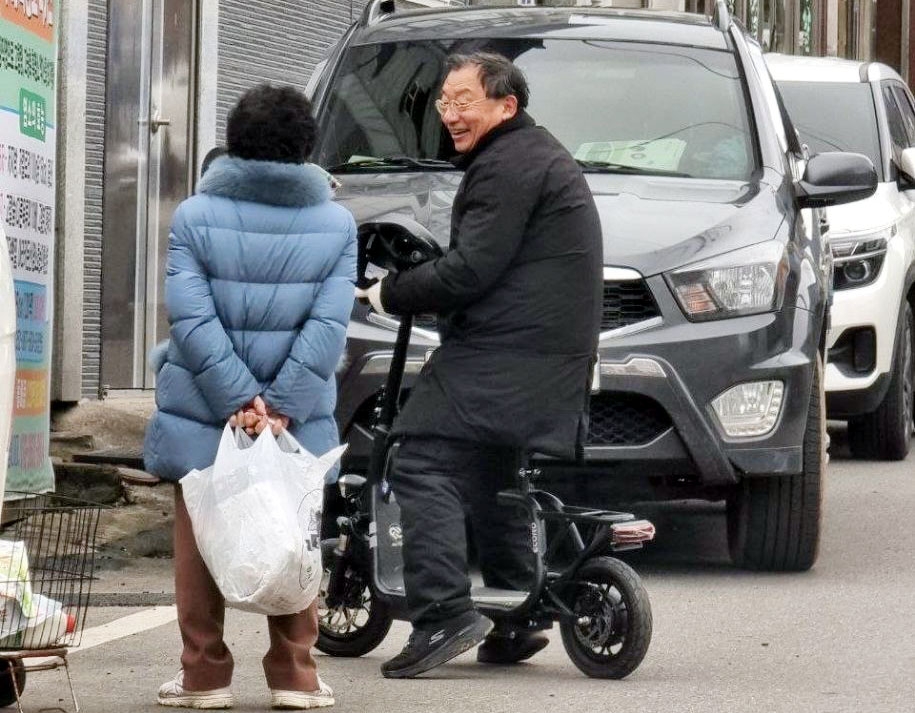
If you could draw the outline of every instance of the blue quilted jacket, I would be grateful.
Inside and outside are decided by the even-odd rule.
[[[167,355],[158,373],[155,412],[147,428],[144,451],[146,469],[164,479],[177,480],[193,468],[205,468],[213,463],[222,429],[231,414],[258,395],[280,413],[290,416],[290,432],[308,450],[319,455],[338,444],[338,431],[333,415],[336,401],[335,368],[343,353],[356,275],[356,226],[350,213],[332,201],[326,175],[317,166],[244,160],[226,155],[215,160],[199,184],[198,194],[182,202],[174,215],[169,242],[165,288],[170,331]]]

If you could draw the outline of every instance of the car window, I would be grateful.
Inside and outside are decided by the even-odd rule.
[[[894,159],[898,161],[900,154],[909,144],[909,140],[902,114],[896,102],[892,86],[888,83],[884,83],[882,87],[882,93],[892,145]]]
[[[908,147],[915,147],[915,112],[913,109],[910,98],[903,87],[900,85],[893,85],[892,90],[899,108],[908,139]]]
[[[882,167],[876,110],[870,85],[861,82],[847,83],[779,81],[778,88],[792,122],[803,143],[807,145],[811,155],[832,151],[849,151],[863,154],[871,159],[880,176]]]
[[[345,165],[370,157],[409,157],[417,159],[448,159],[455,151],[434,107],[444,76],[444,59],[451,53],[487,49],[507,55],[525,72],[532,92],[528,112],[590,170],[602,170],[597,164],[618,164],[637,171],[676,172],[696,177],[746,180],[755,168],[755,157],[740,74],[731,53],[695,48],[619,42],[515,38],[486,40],[404,42],[350,47],[320,115],[320,139],[313,158],[324,167]]]

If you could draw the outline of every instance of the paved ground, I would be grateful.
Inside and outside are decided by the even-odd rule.
[[[896,531],[894,537],[862,536],[860,507],[871,515],[865,522],[902,522],[915,504],[911,462],[890,467],[841,462],[832,470],[828,501],[831,512],[821,559],[814,571],[803,575],[759,575],[734,571],[724,560],[722,513],[713,509],[680,507],[665,518],[670,535],[638,566],[651,596],[655,618],[654,644],[642,666],[625,682],[586,680],[569,662],[554,631],[552,645],[530,663],[510,670],[477,666],[470,654],[416,682],[382,680],[377,665],[398,650],[408,631],[398,624],[383,645],[369,656],[355,660],[319,658],[322,674],[338,689],[338,710],[366,712],[492,711],[600,711],[728,713],[781,712],[851,713],[864,710],[890,713],[913,711],[915,643],[912,626],[915,538],[911,528]],[[74,679],[86,711],[156,711],[151,701],[156,686],[175,672],[179,642],[176,624],[172,622],[72,654]],[[263,710],[266,693],[258,661],[267,644],[261,618],[231,611],[226,634],[237,660],[235,687],[241,711]],[[32,674],[25,700],[33,709],[56,704],[65,691],[62,678],[51,672]],[[105,608],[91,610],[91,626],[127,616],[167,610]],[[128,587],[137,568],[121,570]]]
[[[727,560],[721,507],[687,502],[652,510],[659,529],[659,541],[631,561],[642,575],[654,606],[655,630],[652,646],[642,666],[625,682],[587,680],[569,663],[555,630],[550,647],[528,664],[509,669],[477,666],[471,653],[417,681],[388,681],[379,676],[378,665],[402,646],[408,629],[399,623],[376,652],[356,661],[319,657],[321,673],[338,691],[338,710],[366,712],[496,711],[607,711],[685,713],[846,713],[911,713],[915,708],[915,567],[915,529],[909,525],[915,502],[915,454],[903,463],[870,463],[848,460],[840,432],[835,435],[826,491],[826,522],[820,560],[812,572],[794,575],[753,574],[734,570]],[[85,711],[157,711],[152,702],[157,685],[173,675],[178,666],[179,639],[172,607],[106,607],[91,608],[86,636],[91,647],[71,653],[72,674]],[[126,549],[108,548],[95,592],[111,603],[167,602],[172,590],[170,560],[132,556]],[[267,696],[259,660],[267,644],[262,618],[230,611],[226,637],[236,656],[235,688],[241,711],[264,710]],[[23,700],[28,711],[66,704],[64,678],[53,672],[31,673]],[[131,490],[142,502],[122,510],[143,511],[153,530],[168,528],[168,486]],[[131,542],[125,519],[121,542]]]

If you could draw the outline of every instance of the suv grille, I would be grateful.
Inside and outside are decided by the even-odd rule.
[[[653,399],[635,394],[620,392],[605,392],[591,396],[590,401],[590,420],[587,446],[635,446],[647,444],[671,427],[671,420],[666,411]]]
[[[629,280],[625,281],[604,281],[601,326],[601,331],[608,331],[640,322],[661,315],[649,289],[643,280]]]

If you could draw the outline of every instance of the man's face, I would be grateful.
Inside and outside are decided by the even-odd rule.
[[[473,102],[465,110],[459,111],[451,104],[442,116],[443,123],[453,139],[456,151],[463,153],[470,152],[488,132],[517,113],[517,99],[513,96],[495,99],[487,98],[478,67],[470,65],[450,71],[442,87],[441,100],[463,104]]]

